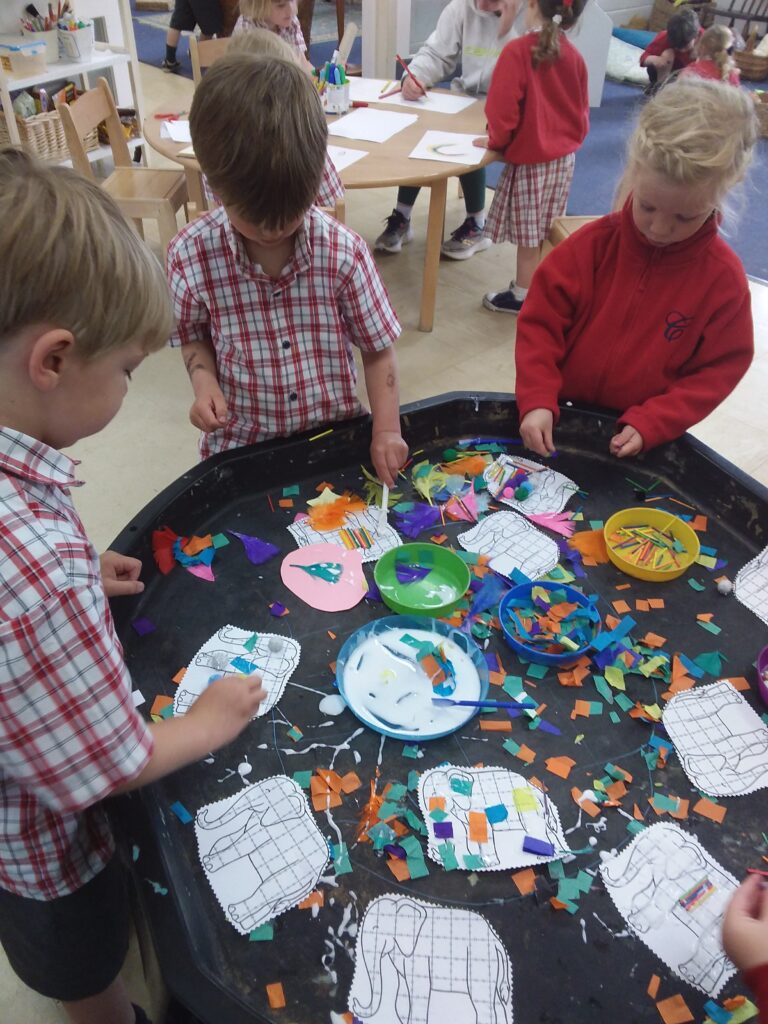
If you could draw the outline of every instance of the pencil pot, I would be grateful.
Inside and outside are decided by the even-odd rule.
[[[48,65],[55,63],[59,60],[59,47],[58,30],[54,29],[49,31],[35,32],[30,32],[22,27],[22,34],[31,42],[44,42],[46,49],[46,62]]]
[[[91,61],[94,47],[94,34],[93,21],[84,23],[84,27],[71,30],[61,23],[58,32],[62,55],[65,59],[75,62],[86,62]]]
[[[328,114],[343,114],[347,113],[350,107],[350,87],[348,82],[341,85],[337,85],[327,84],[324,94],[325,109]]]

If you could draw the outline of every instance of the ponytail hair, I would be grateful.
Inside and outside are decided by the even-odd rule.
[[[534,68],[545,62],[553,62],[559,57],[561,32],[567,31],[575,25],[585,6],[587,0],[537,0],[540,15],[543,23],[538,35],[537,42],[532,51],[532,59]]]
[[[733,45],[733,35],[730,29],[725,26],[717,24],[712,26],[705,31],[699,39],[697,45],[697,57],[712,60],[718,67],[722,81],[727,82],[731,73],[736,69],[736,64],[728,51]]]

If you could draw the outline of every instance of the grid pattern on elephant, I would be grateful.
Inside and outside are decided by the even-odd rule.
[[[195,828],[202,867],[227,918],[241,933],[245,934],[298,903],[312,891],[328,859],[327,845],[312,816],[301,788],[290,778],[277,776],[255,784],[232,797],[201,808],[196,815]]]
[[[459,543],[467,550],[487,555],[494,559],[504,559],[505,567],[498,570],[508,575],[514,567],[532,578],[538,578],[551,570],[557,564],[559,552],[556,543],[541,533],[526,520],[513,512],[495,512],[471,529],[458,536]]]
[[[764,623],[768,624],[768,546],[759,555],[740,569],[736,577],[734,585],[734,591],[738,600],[757,615]]]
[[[696,787],[711,795],[725,796],[746,794],[768,785],[768,730],[742,696],[725,680],[676,695],[665,710],[663,720],[686,773]]]
[[[497,481],[503,480],[507,474],[512,475],[516,469],[530,470],[529,483],[532,491],[525,499],[519,500],[515,498],[499,497],[501,503],[524,514],[538,515],[543,514],[556,514],[562,511],[574,493],[578,492],[578,487],[570,478],[548,467],[544,467],[534,461],[517,456],[500,455],[483,474],[487,481],[497,475]]]
[[[317,531],[311,526],[308,518],[298,520],[286,527],[300,547],[321,543],[337,544],[342,547],[354,546],[359,548],[363,562],[376,561],[390,549],[401,546],[402,542],[398,533],[386,523],[378,525],[379,510],[375,508],[361,512],[347,513],[345,527],[341,529],[322,532]],[[342,533],[349,538],[347,545],[342,538]],[[355,536],[359,536],[359,542],[355,541]]]
[[[383,991],[381,1005],[393,1008],[394,1017],[387,1017],[388,1024],[425,1024],[430,1018],[430,996],[435,992],[466,995],[472,1004],[477,1024],[512,1024],[512,971],[506,951],[496,933],[482,916],[472,911],[456,910],[401,896],[378,897],[368,906],[360,929],[356,951],[356,969],[350,996],[350,1003],[354,1014],[364,1022],[368,1018],[359,1004],[359,973],[362,964],[368,973],[381,971],[381,963],[367,963],[363,935],[389,936],[397,946],[407,952],[407,998],[403,999],[399,993]],[[379,977],[373,984],[382,984]]]
[[[267,691],[267,697],[258,708],[255,718],[266,715],[275,705],[282,695],[286,684],[298,664],[300,655],[300,645],[294,639],[274,634],[259,634],[250,651],[245,645],[254,637],[253,631],[227,625],[218,630],[200,649],[190,663],[174,697],[174,715],[183,715],[206,688],[212,674],[244,671],[245,665],[232,665],[233,659],[241,659],[251,667],[248,671],[258,672],[262,679],[263,688]]]

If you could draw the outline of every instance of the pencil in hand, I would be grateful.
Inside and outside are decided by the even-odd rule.
[[[405,63],[400,55],[396,53],[396,59],[406,73],[425,97],[427,94],[427,90]]]

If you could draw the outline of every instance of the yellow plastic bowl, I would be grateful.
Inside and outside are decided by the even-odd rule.
[[[695,562],[700,552],[700,544],[696,532],[685,522],[678,517],[661,510],[646,507],[626,508],[613,514],[604,524],[604,537],[609,558],[620,570],[633,577],[652,582],[665,582],[678,578]],[[652,526],[663,532],[669,531],[683,546],[685,550],[675,554],[680,564],[668,569],[655,569],[635,565],[614,548],[610,538],[617,530],[630,526]]]

